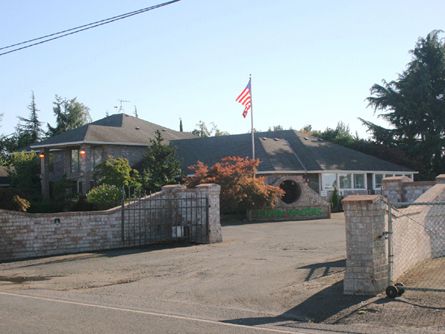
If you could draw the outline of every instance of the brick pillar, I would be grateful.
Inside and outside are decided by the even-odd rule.
[[[208,193],[208,206],[209,204],[208,213],[209,224],[208,239],[207,243],[215,243],[223,241],[220,220],[220,193],[221,187],[216,184],[201,184],[196,187],[199,191]]]
[[[407,199],[404,193],[404,184],[412,181],[411,179],[405,176],[397,176],[395,177],[388,177],[383,179],[382,182],[383,195],[387,198],[389,202],[394,203],[403,202]]]
[[[386,247],[386,240],[382,236],[386,230],[386,206],[381,196],[377,195],[353,195],[345,198],[342,202],[345,214],[346,232],[346,246],[347,253],[346,266],[346,270],[344,282],[344,294],[373,295],[380,293],[387,287],[388,265]]]

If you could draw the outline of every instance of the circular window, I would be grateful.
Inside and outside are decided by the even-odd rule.
[[[301,189],[297,182],[296,182],[292,180],[285,180],[287,181],[283,181],[280,185],[280,187],[284,192],[284,194],[281,199],[284,203],[289,204],[293,203],[299,199],[301,195]]]

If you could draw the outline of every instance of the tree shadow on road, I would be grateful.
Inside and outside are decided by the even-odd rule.
[[[305,281],[309,281],[334,274],[339,272],[343,272],[345,270],[346,262],[345,258],[340,260],[332,261],[313,264],[308,265],[297,268],[298,269],[310,269],[306,277]]]

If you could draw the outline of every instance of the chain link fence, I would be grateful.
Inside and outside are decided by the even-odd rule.
[[[395,298],[409,306],[400,308],[400,316],[405,318],[407,322],[413,322],[422,323],[427,322],[445,324],[445,202],[434,202],[392,203],[388,205],[388,230],[387,234],[388,258],[388,287],[385,292],[389,298]]]

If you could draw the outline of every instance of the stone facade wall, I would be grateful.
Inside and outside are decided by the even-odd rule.
[[[294,202],[289,204],[279,199],[275,208],[271,209],[266,209],[252,210],[248,215],[251,220],[258,221],[300,220],[330,218],[330,204],[325,200],[315,191],[308,184],[303,175],[275,175],[273,176],[268,176],[266,180],[267,183],[278,187],[283,181],[290,180],[295,181],[301,189],[301,196]]]
[[[41,170],[44,170],[44,163],[50,163],[48,170],[49,173],[48,180],[52,182],[58,181],[65,175],[68,179],[83,182],[81,187],[82,193],[86,193],[90,188],[91,181],[93,181],[93,174],[96,162],[95,161],[95,157],[99,158],[99,161],[104,161],[109,157],[121,157],[126,158],[131,166],[138,164],[143,158],[147,147],[139,146],[109,145],[81,145],[83,146],[72,147],[72,149],[85,150],[85,155],[79,157],[79,172],[71,172],[71,148],[50,152],[51,159],[42,159],[41,164]]]
[[[50,214],[30,214],[4,210],[0,210],[0,261],[12,260],[53,255],[104,250],[109,249],[127,247],[126,243],[122,241],[122,210],[120,206],[106,211],[86,212],[74,212]],[[167,186],[160,192],[147,197],[141,200],[147,202],[154,201],[158,197],[171,198],[172,194],[179,198],[178,210],[172,212],[172,217],[163,217],[166,224],[172,224],[173,217],[186,217],[183,221],[195,227],[194,233],[199,234],[199,238],[192,235],[191,241],[202,243],[222,242],[222,236],[220,223],[219,200],[220,186],[212,184],[205,184],[193,189],[185,189],[180,186]],[[207,196],[209,206],[205,212],[208,217],[208,227],[205,223],[207,217],[198,216],[192,212],[186,212],[184,208],[192,210],[195,205],[183,205],[180,201],[193,201],[193,198],[198,198]],[[124,214],[130,212],[131,207],[137,203],[127,203],[124,209]],[[158,240],[162,241],[160,235]]]

